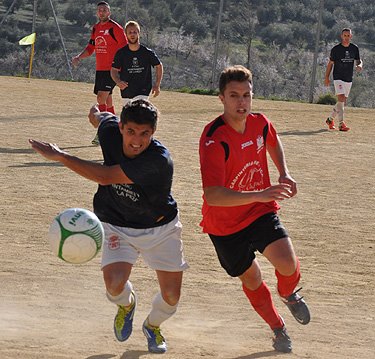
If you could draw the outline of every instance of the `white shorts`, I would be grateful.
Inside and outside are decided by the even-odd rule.
[[[147,101],[149,100],[149,96],[143,95],[139,95],[132,98],[125,98],[121,99],[123,100],[123,106],[124,106],[130,102],[130,101],[134,101],[142,99],[143,100],[147,100]]]
[[[107,223],[102,223],[104,228],[105,236],[102,248],[102,257],[101,268],[109,264],[120,262],[126,262],[134,265],[140,254],[148,266],[154,270],[160,270],[172,272],[178,272],[187,269],[188,265],[184,259],[183,248],[183,244],[181,238],[182,226],[177,215],[174,220],[162,226],[144,229],[136,229],[132,228],[115,226]]]
[[[338,95],[345,95],[346,98],[348,98],[352,86],[352,82],[345,82],[341,80],[334,80],[335,94]]]

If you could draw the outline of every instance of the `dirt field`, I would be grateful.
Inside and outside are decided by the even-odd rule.
[[[223,358],[228,359],[252,359],[281,357],[319,359],[372,359],[375,354],[374,248],[375,172],[375,110],[348,108],[347,117],[351,132],[328,131],[323,121],[330,111],[330,106],[254,100],[254,111],[265,113],[276,126],[284,145],[290,171],[299,184],[299,194],[294,198],[282,203],[281,218],[290,233],[301,261],[303,294],[310,307],[312,320],[308,326],[300,326],[276,296],[275,279],[271,266],[259,256],[265,279],[272,290],[277,308],[284,317],[293,343],[293,353],[281,354],[273,351],[271,344],[272,333],[247,302],[238,280],[229,278],[219,265],[211,243],[199,228],[201,195],[198,153],[198,140],[204,125],[222,112],[218,98],[165,92],[153,101],[161,111],[161,118],[156,136],[170,148],[175,162],[174,195],[179,203],[184,230],[185,253],[191,267],[184,276],[183,293],[179,309],[175,316],[162,326],[169,346],[165,359]],[[95,132],[86,119],[88,110],[95,100],[91,84],[75,83],[0,77],[0,160],[1,175],[0,212],[1,216],[0,239],[1,262],[0,273],[0,359],[52,359],[56,358],[93,359],[147,359],[155,356],[148,353],[141,325],[150,308],[151,299],[158,290],[154,274],[139,260],[131,277],[139,298],[133,335],[126,343],[117,343],[112,330],[115,307],[106,299],[101,275],[99,257],[85,265],[77,266],[66,264],[51,254],[46,238],[49,224],[57,213],[68,207],[81,207],[92,209],[92,198],[96,186],[58,164],[46,161],[30,149],[27,140],[33,138],[57,143],[64,149],[83,158],[101,161],[101,149],[90,144]],[[115,97],[118,110],[120,106],[120,96],[116,90]],[[273,183],[277,180],[276,172],[272,171]]]

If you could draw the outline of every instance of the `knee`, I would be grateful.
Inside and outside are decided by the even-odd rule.
[[[180,299],[181,293],[181,292],[180,288],[170,288],[172,289],[167,289],[162,291],[162,296],[165,302],[172,306],[173,306],[177,305]]]
[[[105,94],[101,93],[98,93],[97,96],[97,102],[100,104],[106,104],[107,98],[107,94],[103,93]]]
[[[239,278],[244,286],[249,289],[253,291],[259,288],[262,283],[263,280],[262,275],[260,270],[255,271],[251,271],[251,273],[248,269],[243,275],[239,276]]]
[[[299,267],[299,261],[297,257],[295,256],[290,256],[286,257],[285,257],[279,261],[278,266],[274,269],[278,272],[284,276],[290,276],[294,274]]]
[[[123,275],[118,274],[120,273],[111,272],[109,273],[105,273],[104,276],[104,280],[106,288],[109,294],[113,295],[111,296],[116,296],[121,294],[124,288],[126,281],[126,280]]]

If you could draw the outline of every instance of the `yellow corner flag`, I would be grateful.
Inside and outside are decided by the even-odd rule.
[[[31,45],[30,59],[29,68],[29,80],[31,76],[33,58],[34,54],[34,46],[36,38],[36,34],[35,32],[31,34],[27,36],[26,36],[20,40],[19,41],[19,45]]]
[[[36,34],[35,32],[31,34],[27,36],[26,36],[20,40],[19,41],[19,45],[31,45],[35,43],[36,38]]]

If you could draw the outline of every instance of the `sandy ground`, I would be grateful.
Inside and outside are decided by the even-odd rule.
[[[348,125],[353,129],[347,133],[327,131],[324,121],[330,111],[330,106],[254,100],[254,111],[263,112],[273,121],[283,141],[290,171],[299,184],[299,195],[283,203],[280,215],[290,233],[301,261],[303,294],[311,309],[312,321],[307,327],[299,325],[276,296],[275,281],[272,267],[260,256],[265,279],[272,290],[277,308],[284,317],[293,343],[293,353],[281,354],[272,350],[271,331],[252,309],[243,294],[238,280],[228,277],[220,267],[210,241],[199,228],[201,195],[198,155],[198,140],[204,125],[222,112],[218,98],[165,92],[154,101],[161,111],[161,119],[156,136],[170,148],[175,162],[174,194],[180,206],[186,257],[191,267],[184,276],[183,291],[178,313],[162,326],[169,346],[165,359],[198,358],[251,359],[280,357],[326,359],[375,358],[374,247],[374,208],[375,110],[348,108],[347,113]],[[117,343],[112,330],[115,307],[106,299],[100,268],[100,256],[85,265],[70,265],[53,256],[48,247],[47,232],[53,217],[67,207],[92,208],[92,196],[97,187],[58,164],[46,161],[30,149],[27,140],[33,138],[54,142],[77,156],[96,161],[102,160],[100,149],[90,144],[95,132],[86,119],[88,110],[95,100],[91,84],[0,77],[1,112],[0,117],[0,213],[1,217],[0,236],[1,265],[0,270],[0,358],[48,359],[52,358],[121,359],[147,359],[155,356],[147,352],[146,340],[141,332],[141,325],[150,308],[151,299],[158,290],[154,274],[140,259],[131,275],[139,299],[132,338],[125,343]],[[120,95],[115,91],[116,106],[120,109]],[[272,169],[272,181],[277,181],[276,172]]]

